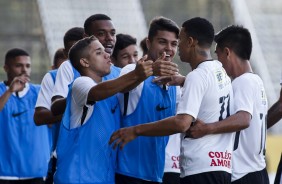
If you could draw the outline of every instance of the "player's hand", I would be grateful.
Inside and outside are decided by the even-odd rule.
[[[120,149],[124,149],[122,148],[129,142],[135,139],[137,136],[136,132],[134,127],[128,127],[126,128],[122,128],[112,134],[110,139],[109,144],[112,145],[113,143],[113,149],[114,149],[118,146],[120,146]]]
[[[10,92],[18,92],[23,90],[25,86],[26,83],[30,81],[29,77],[26,75],[20,75],[22,76],[18,76],[14,78],[9,87]]]
[[[153,64],[153,75],[156,76],[166,76],[177,75],[179,70],[178,69],[178,65],[170,61],[165,60],[166,55],[165,51]]]
[[[138,61],[137,62],[135,70],[137,76],[141,78],[143,80],[144,80],[148,77],[152,75],[153,75],[153,70],[152,65],[153,61],[149,60],[146,61],[147,57],[147,55],[144,56]]]
[[[202,121],[198,119],[197,119],[189,129],[187,130],[186,135],[187,137],[197,139],[195,138],[200,138],[208,134],[208,124],[207,124]]]
[[[176,86],[183,86],[185,81],[185,77],[179,74],[178,75],[168,76],[164,76],[158,77],[154,79],[153,80],[154,83],[165,85]]]

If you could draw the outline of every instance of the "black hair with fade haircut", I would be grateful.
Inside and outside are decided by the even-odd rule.
[[[126,34],[117,34],[116,37],[116,43],[113,51],[112,58],[113,56],[116,60],[117,58],[118,52],[123,49],[124,49],[129,46],[132,45],[137,45],[137,41],[136,38],[135,38],[130,35]]]
[[[80,59],[83,58],[88,58],[89,56],[89,45],[94,41],[98,39],[94,36],[90,36],[82,39],[75,43],[71,48],[69,52],[69,59],[74,68],[80,72]]]
[[[19,56],[29,56],[29,55],[25,50],[18,48],[15,48],[8,50],[5,56],[5,64],[6,66],[9,62],[10,61]]]
[[[214,29],[212,24],[207,20],[203,18],[197,17],[185,21],[182,25],[182,26],[185,30],[186,35],[195,39],[198,41],[198,45],[206,48],[211,47],[214,37]]]
[[[92,22],[100,20],[110,20],[111,22],[111,18],[104,14],[95,14],[91,16],[86,19],[84,23],[84,30],[87,35],[91,36],[92,32],[91,34],[91,26]]]
[[[179,31],[180,31],[178,26],[175,22],[170,19],[160,16],[158,17],[156,17],[151,21],[148,34],[148,39],[152,41],[154,36],[158,34],[156,33],[159,31],[165,31],[174,32],[174,34],[175,32],[177,39],[179,35]]]
[[[74,27],[70,29],[65,33],[63,40],[64,42],[64,46],[66,49],[68,42],[77,41],[82,39],[84,34],[84,28],[80,27]]]
[[[215,41],[220,49],[225,49],[223,48],[227,47],[234,51],[236,55],[242,59],[247,60],[249,60],[251,55],[252,49],[252,42],[251,35],[248,29],[245,28],[241,26],[235,25],[231,25],[217,33],[215,36]]]

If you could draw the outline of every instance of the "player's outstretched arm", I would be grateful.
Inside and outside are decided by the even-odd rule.
[[[205,123],[201,120],[197,119],[186,133],[186,136],[190,138],[200,138],[206,135],[211,134],[215,134],[226,133],[235,132],[246,128],[250,126],[249,125],[251,120],[251,116],[248,112],[242,111],[240,111],[235,114],[230,116],[224,120],[212,123]]]
[[[178,75],[168,76],[163,76],[155,78],[153,81],[154,82],[158,84],[168,85],[173,86],[181,86],[181,88],[184,84],[185,80],[185,76],[183,76],[179,74]]]
[[[126,92],[140,84],[140,83],[153,74],[152,63],[154,62],[150,61],[145,61],[146,57],[144,57],[138,61],[135,70],[132,71],[126,74],[115,79],[99,83],[90,89],[87,100],[91,102],[95,101],[99,101],[109,97],[119,92]]]
[[[113,144],[113,145],[114,150],[118,145],[122,149],[127,143],[133,140],[139,136],[164,136],[171,135],[177,133],[181,133],[186,132],[189,128],[193,119],[192,116],[185,114],[182,114],[164,119],[156,122],[137,125],[132,127],[122,128],[112,134],[110,140],[109,139],[109,144]]]

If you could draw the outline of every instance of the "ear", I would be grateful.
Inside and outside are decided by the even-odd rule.
[[[87,59],[85,58],[81,58],[80,60],[80,64],[81,66],[86,68],[89,67],[89,63]]]
[[[148,51],[150,49],[151,43],[149,39],[147,37],[146,40],[146,44]]]
[[[230,58],[231,53],[230,49],[227,47],[225,47],[224,49],[224,53],[228,59],[229,56]]]
[[[10,68],[6,65],[3,66],[5,67],[3,67],[5,72],[8,73],[9,69]]]
[[[188,37],[188,44],[190,47],[194,47],[198,44],[198,40],[197,40],[192,37]]]

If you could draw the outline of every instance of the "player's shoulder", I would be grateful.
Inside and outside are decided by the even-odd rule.
[[[67,60],[63,62],[58,69],[59,71],[64,70],[68,70],[72,69],[72,65],[70,61],[71,60]]]
[[[29,83],[29,89],[37,93],[39,93],[39,92],[41,85],[39,84]]]
[[[242,86],[242,85],[246,87],[254,87],[258,85],[260,83],[262,83],[262,79],[257,75],[252,73],[245,73],[237,77],[233,80],[233,85]]]
[[[96,82],[94,80],[89,77],[85,76],[81,76],[77,78],[76,78],[73,83],[73,86],[81,86],[85,84],[89,84],[89,83],[93,84]]]
[[[127,65],[121,69],[120,74],[120,76],[130,72],[134,70],[136,68],[136,64],[129,64]]]

